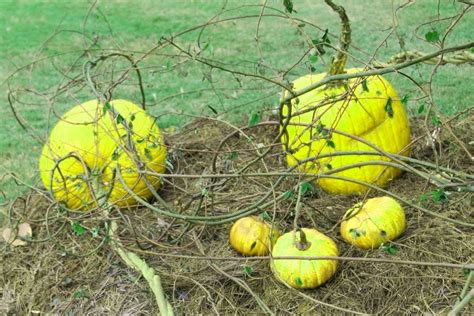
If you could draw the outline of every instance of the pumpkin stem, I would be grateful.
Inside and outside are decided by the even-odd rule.
[[[301,228],[298,228],[297,231],[299,234],[299,241],[296,241],[295,239],[295,245],[298,249],[302,251],[306,250],[311,246],[311,242],[308,241],[304,232]]]
[[[349,20],[344,8],[344,7],[337,5],[331,0],[325,0],[326,4],[330,6],[332,10],[338,14],[340,18],[342,26],[341,34],[339,40],[339,50],[336,55],[333,59],[329,71],[329,75],[334,75],[341,74],[345,73],[344,69],[347,61],[347,54],[351,41],[351,29]]]

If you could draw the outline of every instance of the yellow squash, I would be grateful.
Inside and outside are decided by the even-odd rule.
[[[297,259],[272,259],[271,264],[272,272],[278,280],[289,285],[294,288],[301,289],[309,289],[318,287],[324,283],[333,276],[336,271],[338,262],[335,260],[319,260]],[[303,228],[302,230],[295,232],[289,232],[281,236],[274,245],[272,252],[272,257],[310,257],[333,256],[339,256],[338,247],[332,239],[314,229]]]
[[[390,197],[379,197],[366,200],[365,204],[359,203],[347,211],[341,224],[340,230],[342,236],[345,241],[358,247],[364,249],[378,248],[381,244],[394,239],[403,233],[406,227],[406,222],[404,210],[398,202]]]
[[[234,223],[230,230],[229,239],[231,246],[239,253],[246,256],[260,256],[267,255],[271,249],[272,246],[280,235],[279,231],[274,227],[272,228],[270,224],[265,222],[256,216],[248,216],[240,219]]]
[[[370,146],[346,136],[335,133],[328,134],[326,129],[335,129],[362,138],[387,152],[408,155],[409,151],[407,146],[410,141],[410,129],[406,113],[396,92],[389,82],[380,76],[371,76],[364,80],[357,78],[348,80],[346,85],[341,85],[328,87],[324,86],[293,99],[291,105],[291,115],[290,124],[287,128],[287,135],[283,135],[282,141],[289,144],[287,160],[290,167],[309,157],[332,153],[338,151],[375,151]],[[322,158],[301,164],[300,170],[316,174],[322,172],[349,165],[374,160],[389,160],[385,157],[374,155],[355,155],[350,155]],[[398,169],[377,165],[371,165],[353,168],[336,173],[338,175],[382,186],[402,172]],[[333,179],[321,179],[317,182],[327,192],[343,194],[362,193],[368,190],[366,186],[350,182]],[[320,81],[325,77],[326,73],[303,76],[293,82],[293,89],[297,91]],[[288,107],[284,106],[283,117],[288,116]],[[348,69],[348,73],[361,71],[361,69]]]
[[[153,188],[158,188],[160,184],[160,178],[151,176],[145,176],[138,171],[145,170],[161,173],[165,172],[165,162],[166,150],[163,138],[154,119],[138,106],[128,101],[122,100],[113,100],[105,106],[93,100],[74,107],[65,114],[52,130],[46,143],[43,148],[39,163],[40,174],[44,186],[51,191],[56,200],[65,204],[68,208],[78,210],[86,210],[96,207],[96,200],[100,201],[108,197],[108,203],[121,207],[137,205],[136,199],[128,193],[120,181],[116,170],[119,169],[124,182],[135,194],[144,199],[149,199],[153,195],[147,186],[147,181]]]

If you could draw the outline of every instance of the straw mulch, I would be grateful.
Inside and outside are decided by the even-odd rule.
[[[164,217],[149,209],[141,207],[109,214],[119,221],[119,236],[123,244],[146,260],[160,275],[168,299],[179,314],[238,314],[263,313],[264,304],[277,314],[339,314],[343,312],[320,302],[363,313],[395,314],[447,313],[456,301],[466,279],[465,272],[460,269],[382,263],[341,261],[337,273],[328,283],[314,290],[299,291],[287,288],[273,279],[268,260],[242,260],[228,245],[229,223],[220,225],[189,225],[185,222]],[[51,203],[43,191],[36,190],[14,202],[4,223],[30,223],[35,241],[23,247],[9,247],[2,242],[0,284],[0,314],[19,315],[34,313],[113,314],[149,314],[157,312],[156,304],[146,282],[137,273],[126,267],[108,245],[104,225],[106,221],[102,214],[68,214],[51,207]],[[408,226],[404,235],[392,244],[399,249],[395,255],[380,249],[365,251],[356,249],[342,242],[337,225],[344,212],[361,198],[357,196],[332,196],[316,188],[312,193],[304,197],[299,225],[315,227],[337,241],[342,256],[381,258],[429,262],[471,263],[473,253],[473,231],[406,207]],[[266,125],[245,131],[252,141],[237,132],[222,145],[213,165],[214,157],[222,140],[235,129],[221,122],[202,119],[187,125],[174,135],[167,135],[170,157],[173,161],[175,174],[189,174],[232,173],[256,157],[255,145],[270,146],[277,131],[276,125]],[[215,215],[233,212],[253,203],[269,190],[276,177],[243,177],[230,179],[168,178],[159,195],[177,211],[192,215],[199,202],[206,206],[200,215]],[[449,217],[470,222],[473,217],[472,196],[466,193],[452,193],[446,202],[425,201],[425,207]],[[447,131],[443,132],[437,148],[441,164],[472,174],[474,167]],[[407,173],[389,185],[388,189],[411,201],[417,202],[420,196],[435,190],[430,184],[415,175]],[[266,212],[282,232],[292,230],[295,199],[290,198],[259,211],[255,214]],[[245,172],[262,172],[286,170],[280,146],[274,146],[269,154]],[[472,123],[465,120],[453,125],[454,132],[467,144],[474,133]],[[422,139],[414,148],[412,155],[418,159],[433,160],[430,149]],[[274,189],[277,194],[290,190],[299,180],[290,178]],[[84,234],[77,236],[71,226],[74,221],[87,229]],[[421,124],[413,122],[414,138],[422,134]]]

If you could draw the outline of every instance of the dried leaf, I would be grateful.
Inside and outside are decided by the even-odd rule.
[[[12,229],[10,228],[5,228],[2,233],[2,236],[4,240],[8,243],[12,243],[14,239],[15,236],[12,233]]]
[[[27,223],[23,223],[18,226],[18,235],[19,237],[30,238],[32,235],[32,231],[31,226]]]
[[[18,230],[16,234],[15,233],[11,228],[5,228],[2,233],[2,236],[5,241],[13,246],[22,246],[27,245],[27,242],[21,239],[17,239],[16,237],[30,238],[32,235],[32,231],[31,226],[27,223],[23,223],[18,226]]]

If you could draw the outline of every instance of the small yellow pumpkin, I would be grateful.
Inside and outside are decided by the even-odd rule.
[[[40,174],[43,184],[52,194],[56,200],[65,204],[68,208],[78,210],[86,210],[96,207],[94,195],[98,200],[108,196],[108,203],[121,207],[137,205],[136,199],[126,191],[115,171],[119,168],[124,182],[140,198],[147,199],[152,196],[144,177],[139,169],[163,173],[165,169],[166,148],[155,119],[150,116],[142,109],[131,102],[123,100],[111,100],[107,105],[99,104],[96,99],[74,107],[64,114],[60,121],[53,128],[46,143],[43,148],[39,163]],[[147,183],[157,189],[161,185],[158,177],[146,176]],[[115,114],[111,113],[112,108]]]
[[[288,143],[287,162],[290,167],[309,157],[332,153],[338,151],[376,151],[371,147],[355,139],[339,134],[329,132],[332,128],[361,138],[385,151],[405,155],[409,154],[410,131],[408,119],[403,106],[395,90],[389,82],[381,76],[372,76],[364,79],[358,78],[351,79],[340,85],[324,86],[306,93],[292,100],[290,122],[286,129],[287,133],[282,135],[282,143]],[[384,156],[372,155],[360,155],[354,154],[316,159],[299,165],[300,170],[315,174],[353,164],[366,162],[372,160],[390,160]],[[342,176],[382,186],[399,175],[401,171],[395,168],[378,165],[367,165],[338,172],[334,175]],[[331,193],[346,194],[366,192],[368,188],[362,185],[342,180],[321,178],[317,182],[325,190]],[[307,75],[299,78],[293,82],[293,90],[298,91],[322,80],[328,74],[322,73],[313,75]],[[287,117],[289,110],[286,105],[283,109],[283,117]],[[347,69],[346,73],[354,73],[363,69]],[[285,92],[284,97],[289,95]]]
[[[231,228],[229,236],[229,240],[232,247],[241,254],[247,256],[260,256],[267,255],[271,249],[271,248],[280,235],[280,233],[277,228],[273,227],[268,223],[255,216],[250,216],[248,217],[244,217],[235,222]]]
[[[358,247],[364,249],[372,249],[377,248],[383,243],[393,240],[402,234],[406,227],[405,213],[402,207],[395,199],[386,196],[368,199],[365,203],[358,203],[346,212],[340,227],[340,231],[342,236],[345,241]]]
[[[301,289],[309,289],[318,287],[324,283],[333,276],[336,271],[338,263],[337,260],[320,260],[298,259],[271,259],[271,268],[273,273],[278,280],[289,285],[294,288]],[[314,229],[304,228],[296,232],[292,231],[282,235],[275,244],[272,251],[272,257],[281,257],[285,256],[294,257],[307,257],[338,256],[339,254],[336,243],[330,238]]]

